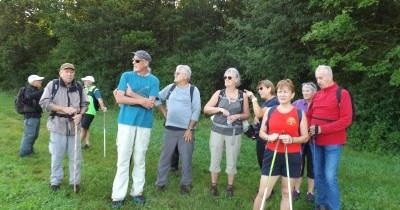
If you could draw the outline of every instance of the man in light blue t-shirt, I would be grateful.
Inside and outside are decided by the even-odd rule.
[[[124,72],[121,76],[117,89],[114,93],[115,100],[120,106],[120,111],[118,117],[117,150],[118,154],[117,170],[113,184],[112,195],[112,208],[121,208],[128,189],[130,160],[133,154],[132,185],[130,194],[134,203],[139,204],[144,204],[143,189],[145,181],[145,157],[149,142],[153,120],[153,113],[152,109],[159,91],[159,79],[150,73],[150,69],[149,65],[152,59],[150,55],[144,50],[135,51],[132,61],[133,65],[133,71]]]
[[[159,161],[156,185],[159,190],[163,191],[167,183],[168,170],[170,170],[171,158],[177,146],[182,165],[182,174],[180,186],[181,193],[185,194],[190,193],[192,181],[192,157],[195,137],[194,133],[195,125],[199,119],[201,108],[201,103],[199,90],[194,86],[189,83],[191,76],[191,70],[189,66],[185,65],[178,65],[175,72],[174,83],[167,86],[159,93],[160,100],[166,104],[166,110],[163,105],[159,105],[160,110],[162,111],[166,119],[164,133],[162,150]]]

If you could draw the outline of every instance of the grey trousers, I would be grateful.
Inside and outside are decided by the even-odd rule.
[[[65,153],[66,150],[69,161],[68,166],[69,164],[69,184],[80,184],[80,170],[82,157],[81,150],[80,131],[77,133],[78,136],[76,148],[77,155],[76,156],[76,162],[74,161],[75,143],[75,136],[69,136],[58,134],[60,133],[50,132],[49,151],[51,155],[51,166],[50,185],[60,185],[62,181],[63,177],[63,169],[62,165]],[[74,163],[76,168],[74,170]],[[75,175],[73,174],[75,170]]]
[[[168,173],[170,169],[171,162],[171,158],[174,152],[176,145],[178,145],[179,154],[182,165],[181,185],[190,185],[192,182],[192,157],[194,146],[194,138],[195,134],[193,130],[192,137],[193,135],[192,141],[188,143],[184,141],[183,136],[185,131],[165,129],[164,134],[163,140],[164,142],[160,158],[158,165],[158,171],[156,185],[161,186],[166,185],[167,181]]]

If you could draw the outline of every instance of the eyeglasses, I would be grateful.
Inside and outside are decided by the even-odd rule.
[[[132,62],[136,63],[140,63],[141,61],[142,60],[132,59]]]
[[[232,76],[224,76],[224,80],[228,79],[229,80],[233,79],[232,78]]]

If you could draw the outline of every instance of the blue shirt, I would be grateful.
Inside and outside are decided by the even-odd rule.
[[[148,98],[152,96],[157,98],[159,90],[159,80],[157,77],[150,73],[145,76],[138,75],[137,73],[131,70],[122,74],[117,88],[120,91],[124,92],[127,90],[128,84],[132,89],[135,93],[139,94],[144,97]],[[152,109],[147,109],[140,105],[133,105],[121,104],[118,119],[118,123],[128,125],[141,127],[148,128],[152,128],[153,120],[153,113]]]
[[[193,98],[191,98],[190,89],[191,85],[187,85],[186,87],[182,87],[176,86],[174,90],[171,93],[166,103],[167,111],[166,121],[165,125],[183,129],[187,129],[191,120],[195,121],[197,122],[199,118],[201,110],[201,106],[200,93],[197,87],[194,87]],[[173,84],[170,84],[163,89],[159,94],[160,101],[165,101],[168,94]]]

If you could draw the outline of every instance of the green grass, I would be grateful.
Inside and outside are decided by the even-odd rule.
[[[84,161],[82,167],[82,191],[77,195],[72,193],[67,182],[66,160],[64,164],[64,171],[65,177],[60,192],[54,193],[49,189],[50,157],[48,150],[48,141],[49,135],[45,126],[47,117],[42,118],[42,125],[40,135],[35,146],[36,154],[27,158],[19,158],[18,153],[23,125],[22,116],[15,113],[13,103],[14,96],[0,91],[0,175],[0,196],[1,200],[0,209],[110,209],[110,200],[112,184],[116,169],[116,148],[115,144],[116,128],[116,110],[107,111],[107,157],[103,158],[103,135],[102,114],[96,118],[92,127],[91,138],[92,148],[84,152]],[[243,136],[235,189],[235,196],[231,199],[225,197],[226,177],[225,173],[221,173],[219,188],[222,196],[214,199],[209,196],[208,189],[210,180],[208,171],[209,163],[209,153],[208,144],[210,125],[210,121],[206,119],[202,120],[196,135],[195,151],[193,161],[193,190],[189,196],[179,194],[179,176],[170,174],[169,183],[165,192],[161,193],[157,192],[154,185],[158,160],[160,155],[162,132],[162,119],[157,119],[152,132],[151,142],[146,157],[146,181],[144,194],[147,199],[145,205],[140,207],[126,202],[123,209],[183,209],[209,210],[228,209],[251,209],[253,200],[259,183],[259,171],[255,155],[255,147],[254,142]],[[342,209],[349,210],[399,209],[400,203],[399,198],[400,156],[387,156],[353,151],[346,146],[341,161],[339,178],[342,197]],[[268,209],[279,209],[279,185],[275,187],[278,192],[267,205]],[[294,208],[300,210],[313,209],[302,199],[294,203]],[[302,188],[303,194],[305,190],[304,180]]]

